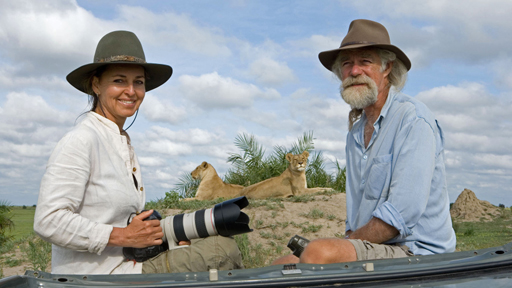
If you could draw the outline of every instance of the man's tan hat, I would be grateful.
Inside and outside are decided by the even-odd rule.
[[[102,66],[112,64],[121,64],[138,65],[144,67],[147,78],[145,82],[145,90],[149,91],[165,83],[171,76],[173,71],[170,65],[151,63],[146,63],[145,55],[141,44],[135,33],[128,31],[114,31],[105,35],[98,43],[92,63],[84,65],[74,70],[68,74],[66,78],[70,84],[79,90],[86,93],[87,89],[85,81],[95,70]]]
[[[373,21],[362,19],[351,21],[348,32],[338,49],[330,50],[319,53],[319,59],[323,66],[330,70],[340,51],[359,48],[369,47],[373,47],[385,49],[395,53],[398,59],[400,59],[409,71],[411,67],[411,62],[404,52],[403,52],[397,47],[391,44],[389,35],[386,29],[382,24]]]

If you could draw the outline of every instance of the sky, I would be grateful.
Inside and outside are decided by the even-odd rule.
[[[233,140],[242,133],[253,135],[269,155],[276,144],[288,147],[306,132],[313,131],[315,152],[322,152],[327,160],[326,169],[334,171],[334,160],[345,166],[345,147],[349,107],[339,96],[339,82],[318,60],[318,52],[338,48],[353,19],[369,19],[382,23],[389,31],[391,42],[407,54],[413,65],[403,92],[424,102],[435,114],[445,134],[447,189],[452,203],[465,188],[475,191],[477,198],[512,207],[512,39],[509,35],[512,30],[512,2],[508,0],[481,1],[469,0],[422,0],[296,1],[284,0],[170,1],[0,0],[0,171],[0,200],[16,205],[32,205],[37,203],[40,182],[48,159],[57,142],[80,120],[79,116],[89,109],[87,96],[66,83],[65,76],[79,66],[91,63],[97,43],[102,36],[114,30],[133,31],[141,40],[148,62],[169,64],[175,72],[167,83],[147,93],[136,121],[128,131],[140,162],[148,201],[161,198],[203,161],[211,163],[222,177],[231,166],[227,161],[229,153],[240,153]]]

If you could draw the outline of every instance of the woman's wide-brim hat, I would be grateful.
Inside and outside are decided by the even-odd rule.
[[[319,59],[325,68],[332,71],[332,67],[338,55],[341,51],[360,48],[371,47],[386,49],[396,54],[397,58],[401,60],[407,69],[410,70],[411,66],[411,62],[404,52],[397,47],[391,44],[389,35],[386,29],[382,24],[373,21],[362,19],[351,21],[348,32],[338,49],[330,50],[319,53]]]
[[[121,64],[138,65],[144,68],[146,73],[145,90],[149,91],[165,83],[171,76],[173,71],[171,66],[163,64],[147,63],[141,43],[134,33],[127,31],[114,31],[105,35],[98,43],[94,57],[93,62],[82,66],[69,73],[66,78],[71,85],[82,92],[87,93],[89,83],[87,81],[95,70],[102,66],[112,64]]]

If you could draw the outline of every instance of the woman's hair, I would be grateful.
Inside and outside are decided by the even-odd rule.
[[[88,95],[89,99],[89,103],[91,107],[90,111],[95,111],[97,107],[98,103],[98,96],[94,91],[92,87],[92,83],[95,76],[96,77],[100,78],[107,68],[108,65],[103,65],[92,71],[84,80],[82,84],[87,95]]]

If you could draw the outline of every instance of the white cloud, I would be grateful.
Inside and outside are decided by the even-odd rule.
[[[445,140],[447,176],[451,200],[454,201],[456,197],[465,187],[474,191],[480,199],[487,199],[492,200],[493,204],[497,204],[498,195],[510,190],[510,172],[512,168],[512,147],[509,142],[512,137],[512,115],[508,112],[512,110],[512,103],[505,99],[490,94],[482,84],[465,82],[456,86],[450,85],[430,89],[419,93],[416,97],[428,105],[437,117],[445,133]],[[484,196],[477,191],[487,191]]]
[[[246,108],[251,106],[254,100],[259,98],[272,100],[280,98],[280,94],[274,89],[268,89],[262,90],[252,84],[243,83],[229,77],[222,77],[216,72],[208,74],[204,74],[198,77],[196,76],[184,75],[179,77],[180,87],[182,94],[199,106],[204,109],[208,109],[217,108],[217,109],[238,107]]]
[[[297,79],[293,72],[286,63],[276,61],[270,58],[264,57],[265,58],[260,58],[251,63],[249,69],[249,74],[253,76],[259,82],[265,85],[270,86],[279,86],[285,83],[290,82],[297,80]]]
[[[185,53],[190,53],[218,57],[229,57],[232,53],[226,44],[231,40],[224,37],[221,31],[210,26],[202,26],[195,22],[190,16],[167,11],[153,12],[145,8],[119,5],[118,9],[111,19],[107,20],[101,19],[78,5],[75,0],[61,0],[48,2],[21,0],[3,3],[0,13],[0,39],[1,43],[0,52],[8,57],[8,61],[15,67],[15,71],[23,71],[23,78],[29,72],[35,75],[44,75],[48,73],[67,73],[78,66],[91,62],[97,43],[102,36],[109,32],[116,30],[129,30],[135,32],[143,44],[145,50],[149,50],[153,47],[165,48],[167,53],[171,51],[177,54],[176,50],[180,50]],[[156,59],[152,53],[147,60]]]
[[[300,124],[295,119],[291,119],[286,116],[288,111],[270,111],[271,110],[270,106],[267,110],[254,108],[248,109],[242,109],[234,110],[233,113],[238,117],[247,121],[251,123],[255,123],[260,125],[271,130],[281,131],[282,134],[284,130],[285,131],[296,131],[300,128]]]
[[[316,35],[312,35],[308,38],[292,41],[290,41],[292,47],[296,47],[299,55],[303,57],[312,59],[316,60],[318,55],[321,51],[325,51],[329,50],[336,49],[340,46],[341,41],[343,37],[342,35],[332,35],[328,36],[315,34]],[[316,57],[311,57],[314,55]]]
[[[144,8],[127,6],[122,5],[119,10],[120,14],[118,20],[132,27],[133,31],[140,31],[141,39],[144,39],[143,43],[147,43],[156,46],[176,47],[187,51],[212,57],[226,57],[231,55],[231,51],[226,44],[230,40],[225,38],[220,30],[212,27],[202,27],[195,22],[190,16],[167,11],[162,13],[155,13]]]
[[[138,158],[140,165],[150,167],[161,167],[166,165],[166,160],[160,157],[138,157]]]
[[[160,100],[158,97],[150,95],[146,95],[144,100],[144,104],[141,109],[141,110],[144,115],[148,120],[153,121],[167,122],[173,124],[177,124],[183,121],[187,116],[187,112],[185,107],[179,107],[174,105],[170,101]]]
[[[303,124],[307,127],[311,127],[312,130],[324,130],[327,128],[333,128],[339,131],[343,131],[345,132],[348,127],[347,121],[350,110],[350,106],[343,101],[340,96],[337,98],[328,98],[324,95],[317,95],[312,93],[306,89],[299,89],[291,95],[291,101],[292,115],[302,118]]]
[[[222,132],[216,131],[210,131],[202,129],[194,129],[175,131],[159,126],[153,126],[142,135],[137,135],[137,147],[138,154],[144,157],[165,157],[188,156],[207,155],[218,158],[225,158],[227,151],[232,150],[233,145],[227,140]],[[154,164],[154,160],[148,160],[148,166]]]
[[[503,125],[510,126],[510,122],[512,117],[509,111],[512,109],[512,104],[504,101],[500,98],[492,95],[488,92],[482,84],[465,82],[457,86],[449,85],[430,89],[419,93],[416,97],[427,105],[434,113],[441,123],[442,127],[448,131],[453,133],[460,132],[474,134],[482,134],[495,136],[504,135],[511,135],[510,128],[508,131],[502,129]]]
[[[64,0],[48,2],[23,1],[12,1],[7,5],[2,5],[0,12],[0,40],[3,44],[0,48],[3,54],[7,55],[14,64],[23,69],[24,73],[29,72],[36,74],[41,74],[45,71],[57,71],[67,66],[66,62],[77,63],[91,57],[100,34],[110,26],[107,22],[97,19],[89,12],[77,5],[75,1],[68,1]]]
[[[0,115],[9,123],[17,123],[25,126],[35,122],[42,124],[55,125],[60,125],[71,122],[73,116],[67,112],[60,111],[51,106],[40,96],[36,95],[37,96],[30,95],[24,92],[12,92],[7,94],[6,101],[3,106]]]

